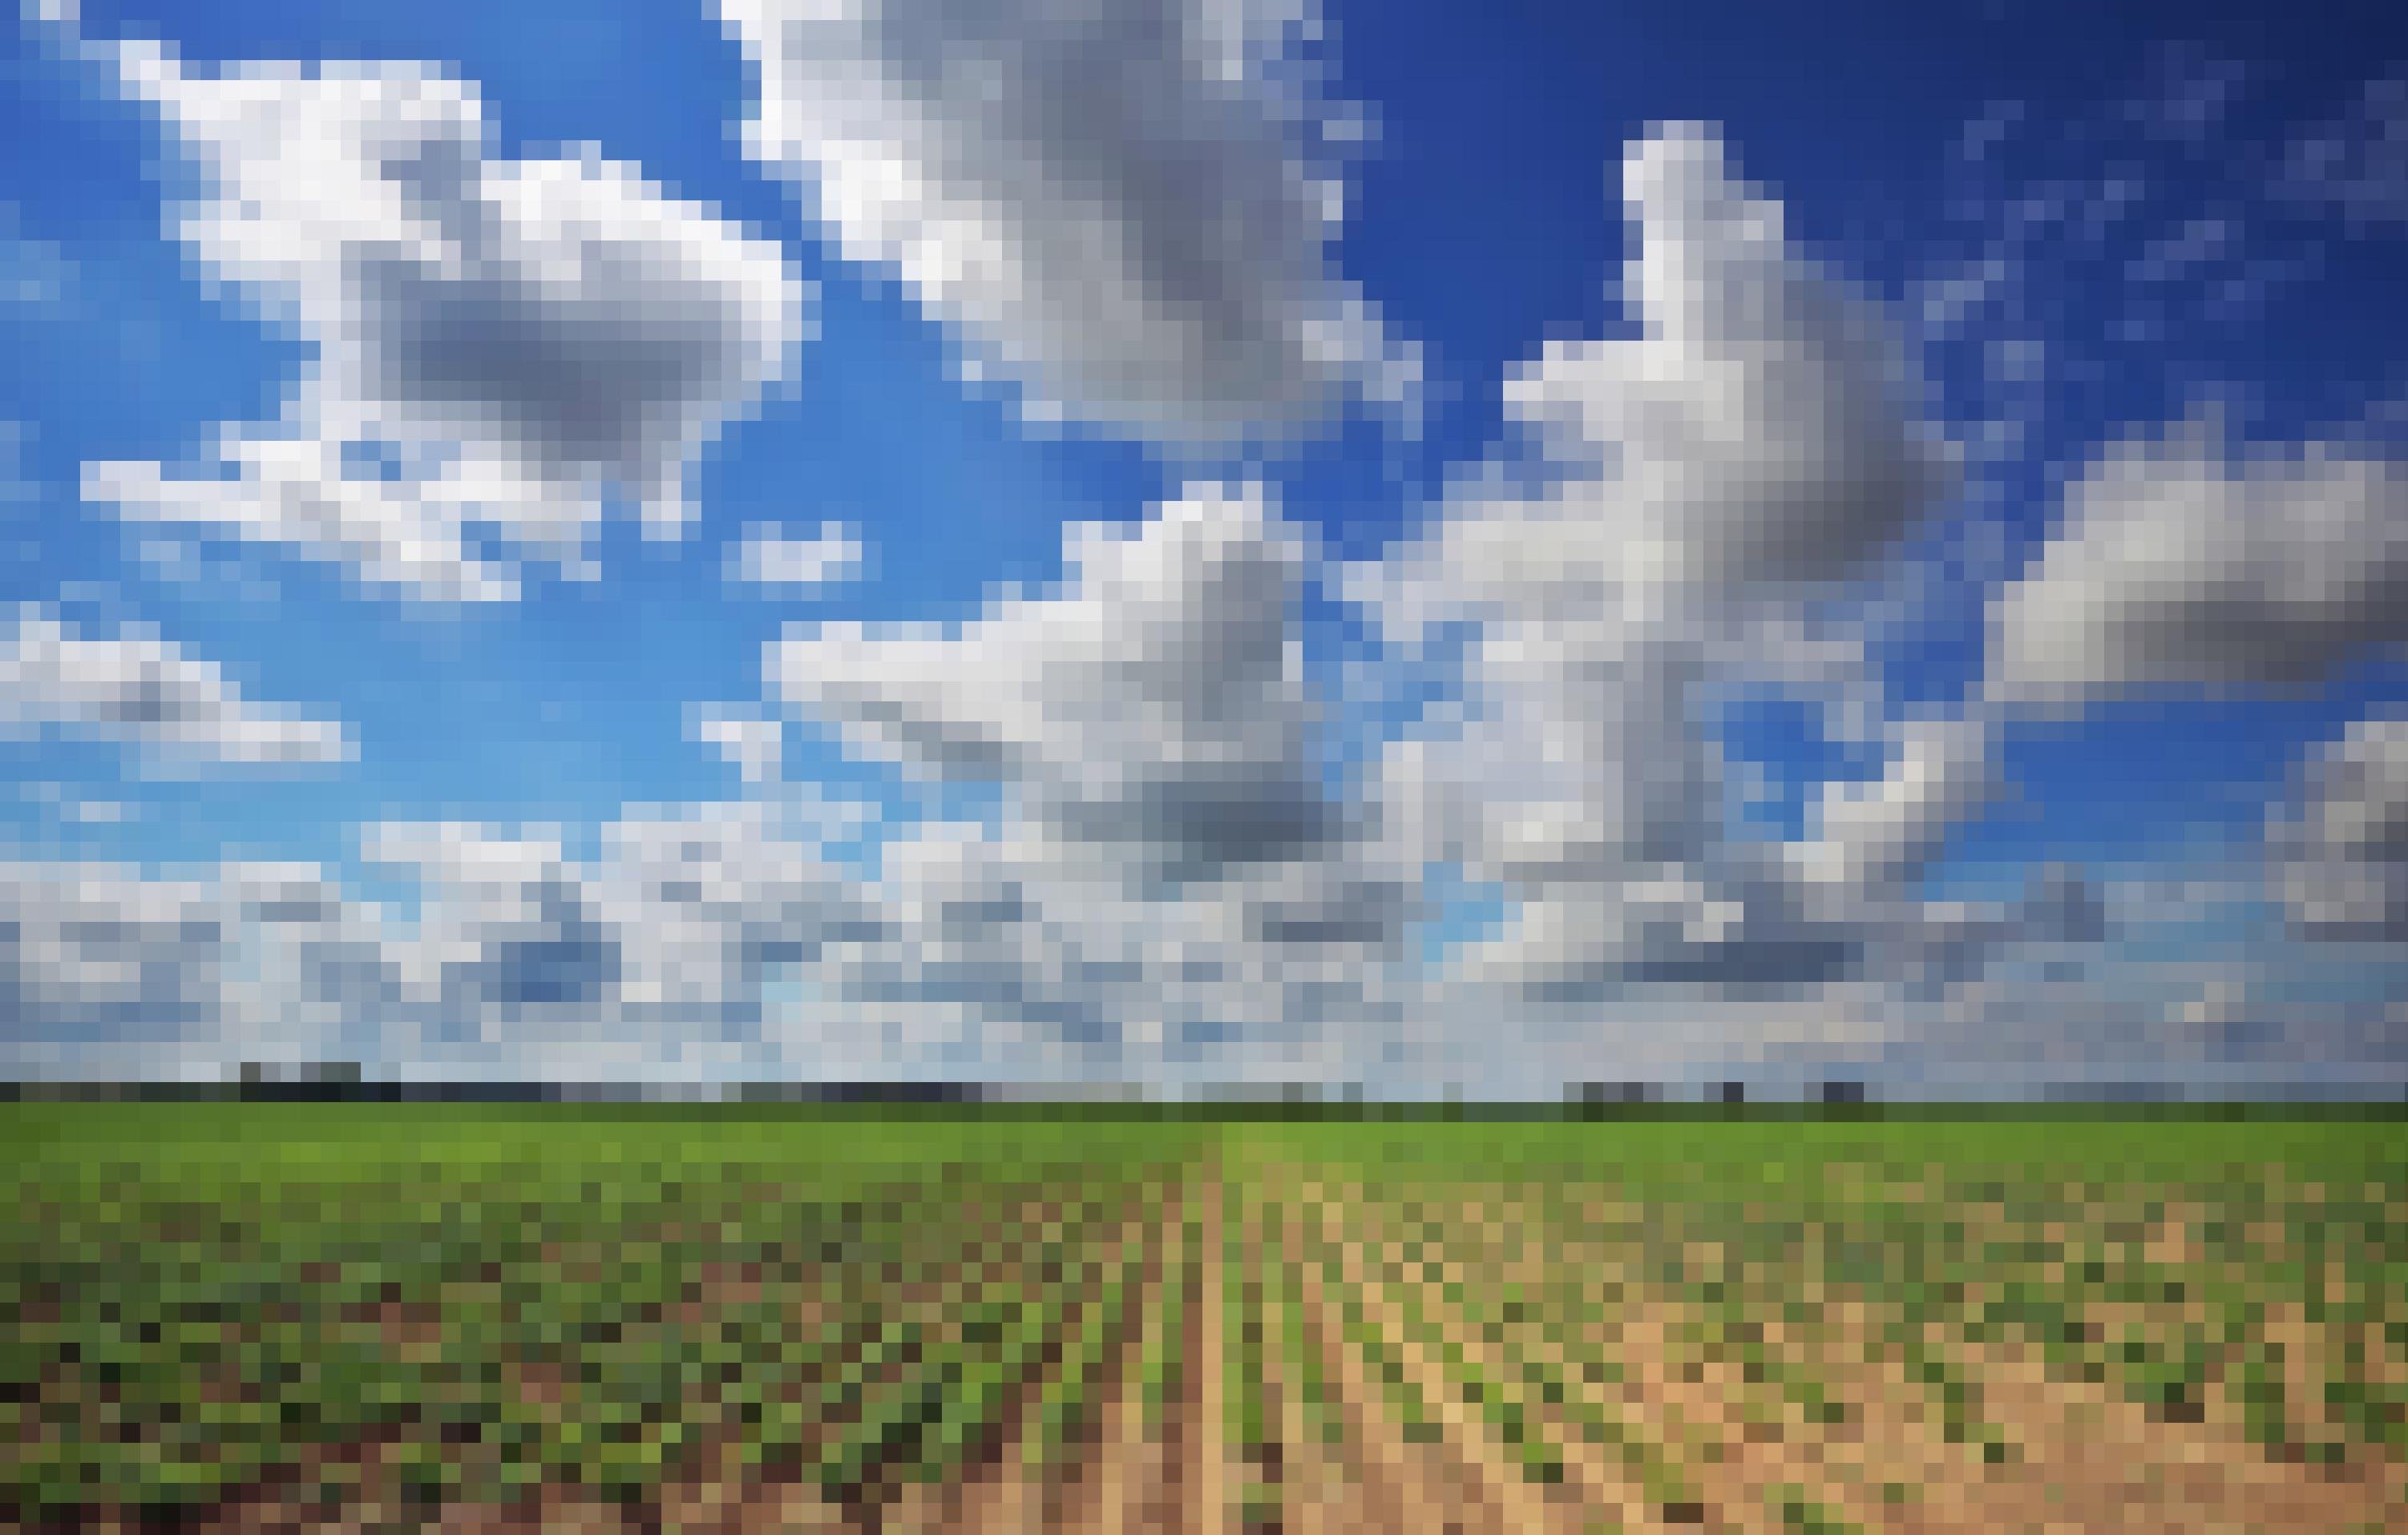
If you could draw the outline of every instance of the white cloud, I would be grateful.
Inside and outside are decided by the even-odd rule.
[[[1540,1084],[1603,1076],[1767,1075],[1809,1083],[1834,1069],[1904,1085],[1959,1058],[2023,1070],[2026,1087],[2061,1074],[2048,1054],[2080,1039],[2080,1015],[2016,1040],[1982,1032],[2018,998],[1971,992],[2002,966],[2045,979],[2048,964],[2091,954],[2108,928],[2080,872],[2060,869],[2017,899],[1929,899],[1917,882],[1952,830],[1981,813],[1999,790],[1998,724],[1989,711],[1904,712],[1889,703],[1870,640],[1898,595],[1887,554],[1954,486],[1952,467],[1915,423],[1881,313],[1786,241],[1778,207],[1737,179],[1704,130],[1670,129],[1630,149],[1625,180],[1639,251],[1624,283],[1641,330],[1636,338],[1555,345],[1516,385],[1513,405],[1538,430],[1552,478],[1534,491],[1498,474],[1455,496],[1428,533],[1345,582],[1414,666],[1444,679],[1443,699],[1380,756],[1368,825],[1393,864],[1458,869],[1498,910],[1436,962],[1405,1008],[1450,1047],[1425,1064]],[[1870,780],[1808,786],[1805,836],[1779,843],[1730,822],[1717,713],[1728,700],[1768,693],[1817,706],[1825,733],[1884,764]]]
[[[1421,974],[1407,954],[1416,902],[1335,859],[1262,866],[1146,898],[1051,859],[1028,839],[934,822],[896,836],[874,876],[825,862],[816,840],[848,817],[752,801],[640,812],[606,828],[591,856],[572,858],[548,830],[432,823],[373,827],[363,851],[415,878],[417,914],[366,903],[312,867],[234,865],[174,879],[106,865],[0,864],[0,1062],[41,1074],[224,1075],[238,1059],[358,1058],[379,1074],[648,1081],[750,1077],[1146,1083],[1164,1092],[1236,1082],[1360,1083],[1378,1093],[1556,1093],[1565,1082],[1603,1079],[1813,1081],[1836,1070],[1906,1090],[2011,1093],[2087,1076],[2172,1078],[2331,1061],[2401,1065],[2378,1015],[2286,1004],[2280,987],[2239,962],[2103,965],[2078,880],[2043,879],[2028,903],[2057,910],[2052,922],[1959,902],[1904,907],[1886,934],[1741,909],[1701,877],[1564,888],[1524,905],[1512,930]],[[1891,950],[1858,969],[1848,959],[1870,936]],[[2186,893],[2176,916],[2199,921],[2200,897]]]
[[[2408,474],[2397,461],[2335,444],[2311,442],[2237,455],[2228,451],[2214,422],[2195,421],[2163,436],[2135,438],[2112,446],[2068,489],[2064,527],[2023,577],[1998,595],[1992,624],[1992,692],[2004,703],[2077,704],[2136,691],[2280,686],[2313,681],[2364,647],[2408,639]]]
[[[783,754],[783,723],[773,717],[766,717],[758,711],[713,706],[689,711],[688,739],[711,747],[728,766],[737,768],[746,784],[759,784],[774,782],[780,775]]]
[[[156,771],[200,764],[267,766],[320,765],[351,760],[357,753],[341,724],[249,700],[215,663],[195,658],[153,636],[135,633],[95,638],[36,610],[21,612],[13,628],[0,632],[0,734],[24,738],[61,733],[139,748]]]
[[[719,0],[718,10],[757,70],[760,94],[747,140],[752,153],[797,179],[845,257],[895,273],[929,313],[955,331],[974,369],[990,362],[1020,379],[1032,418],[1068,415],[1177,446],[1211,446],[1310,422],[1348,391],[1401,399],[1413,368],[1366,303],[1330,274],[1326,246],[1336,228],[1342,188],[1326,165],[1351,121],[1322,102],[1303,50],[1319,22],[1313,0],[1059,0],[1000,7],[945,0]]]
[[[1907,527],[1947,481],[1937,447],[1914,430],[1891,337],[1878,311],[1785,239],[1782,208],[1736,177],[1712,130],[1676,123],[1633,144],[1623,161],[1624,198],[1640,242],[1623,283],[1643,329],[1639,338],[1555,343],[1507,390],[1511,408],[1541,429],[1555,455],[1594,474],[1549,510],[1587,535],[1578,552],[1626,582],[1810,582],[1845,574]]]
[[[855,882],[822,861],[818,842],[850,825],[843,807],[752,803],[631,816],[608,828],[586,886],[595,915],[618,939],[615,1000],[623,1015],[638,1026],[682,1022],[707,1044],[713,1037],[762,1050],[778,1044],[775,999],[767,994],[772,977],[818,965],[834,946],[861,940],[877,929]]]
[[[538,828],[514,833],[474,824],[385,824],[363,831],[364,861],[413,871],[421,884],[423,908],[413,933],[386,940],[385,957],[395,977],[394,1000],[447,1036],[485,1044],[500,1043],[497,1028],[583,1024],[608,1017],[620,970],[619,933],[595,909],[580,869],[566,856],[558,836]]]
[[[1857,970],[1887,975],[1969,965],[2015,930],[2014,909],[1929,908],[1896,889],[1989,782],[1988,732],[1959,722],[1863,723],[1899,737],[1891,776],[1860,802],[1831,796],[1812,871],[1777,850],[1730,841],[1718,817],[1719,753],[1707,720],[1718,687],[1751,678],[1800,688],[1855,720],[1873,702],[1857,638],[1805,620],[1799,603],[1867,568],[1945,481],[1907,417],[1872,315],[1780,242],[1760,201],[1742,197],[1694,134],[1633,151],[1644,337],[1622,358],[1604,347],[1559,350],[1531,393],[1566,472],[1543,493],[1466,495],[1429,537],[1349,580],[1408,650],[1444,621],[1474,625],[1455,681],[1460,699],[1387,747],[1361,785],[1322,772],[1323,721],[1302,670],[1292,609],[1312,564],[1249,495],[1196,495],[1130,535],[1076,532],[1061,595],[1000,602],[959,627],[794,629],[764,663],[773,695],[865,753],[943,782],[998,784],[1004,811],[990,834],[930,824],[893,845],[872,889],[875,934],[826,963],[810,1008],[823,1025],[883,1029],[964,1074],[1122,1069],[1154,1082],[1234,1075],[1372,1081],[1426,1092],[1447,1081],[1500,1083],[1525,1066],[1697,1056],[1706,1043],[1614,1034],[1610,1015],[1690,1016],[1713,997],[1840,996]],[[1502,914],[1431,962],[1415,945],[1440,916],[1427,881],[1439,865],[1501,895]],[[1897,1016],[1815,1011],[1781,1045],[1793,1053],[1862,1046]],[[1630,527],[1651,529],[1657,559],[1627,558]],[[1740,1028],[1713,1048],[1746,1054]]]
[[[1788,856],[1805,878],[1817,883],[1860,888],[1913,875],[1951,828],[1971,817],[1998,789],[1994,735],[1988,721],[1959,718],[1913,721],[1903,724],[1890,762],[1882,776],[1869,782],[1835,781],[1826,785],[1815,806],[1810,838],[1788,848]]]
[[[1387,863],[1346,792],[1323,775],[1324,722],[1303,667],[1298,609],[1310,552],[1251,490],[1203,489],[1165,507],[1137,529],[1073,528],[1059,595],[1002,599],[962,624],[868,631],[853,624],[798,627],[769,650],[764,669],[778,702],[831,726],[853,750],[941,783],[993,785],[1001,809],[989,827],[926,820],[884,842],[857,939],[818,955],[788,1021],[820,1040],[886,1040],[938,1074],[1025,1080],[1134,1079],[1173,1087],[1204,1080],[1339,1080],[1433,1023],[1410,1017],[1405,936],[1420,913],[1409,871]]]
[[[2300,802],[2276,818],[2272,839],[2276,887],[2296,929],[2313,938],[2389,940],[2408,940],[2408,712],[2395,710],[2361,720],[2311,761]]]
[[[1950,481],[1913,419],[1878,310],[1795,249],[1770,199],[1737,179],[1702,130],[1671,129],[1632,148],[1626,186],[1641,237],[1628,282],[1637,337],[1552,347],[1513,393],[1549,455],[1539,489],[1484,484],[1450,500],[1438,525],[1348,580],[1391,647],[1444,681],[1443,696],[1396,739],[1346,742],[1306,663],[1300,607],[1323,571],[1309,542],[1250,489],[1197,489],[1132,528],[1072,528],[1057,591],[996,599],[958,624],[792,624],[763,656],[770,706],[698,709],[689,727],[747,777],[738,803],[628,812],[583,854],[547,829],[420,824],[372,828],[363,851],[417,883],[416,915],[379,909],[295,874],[294,902],[225,895],[226,875],[177,884],[103,870],[9,877],[79,883],[94,917],[73,931],[28,927],[0,968],[30,1024],[7,1048],[75,1036],[105,1016],[157,1017],[188,1040],[271,1020],[407,1069],[590,1077],[736,1074],[1141,1081],[1165,1089],[1230,1080],[1358,1082],[1377,1091],[1556,1091],[1566,1080],[1856,1069],[1908,1085],[1952,1067],[1977,1084],[2062,1079],[2112,1058],[2186,1069],[2265,1046],[2228,958],[2117,980],[2097,962],[2105,904],[2076,870],[2048,872],[2019,900],[1928,900],[1915,876],[1997,785],[1993,715],[1911,715],[1889,708],[1853,600]],[[1878,776],[1811,795],[1806,837],[1784,845],[1727,825],[1717,709],[1755,688],[1821,704],[1830,734],[1878,750]],[[779,749],[791,716],[823,724],[849,750],[939,786],[918,819],[875,826],[788,798]],[[236,958],[274,907],[279,925],[259,964]],[[839,41],[867,26],[860,10],[832,7]],[[1334,766],[1340,745],[1370,748],[1361,774]],[[2313,1049],[2313,1018],[2275,1042]],[[958,186],[998,173],[975,155]]]
[[[136,522],[212,524],[345,564],[368,582],[443,600],[509,598],[520,560],[551,561],[576,574],[609,490],[639,502],[648,532],[674,537],[688,518],[682,481],[695,456],[786,370],[803,330],[804,287],[776,249],[593,152],[527,160],[499,157],[475,88],[422,65],[253,64],[203,76],[145,44],[104,50],[202,171],[205,188],[174,228],[204,272],[314,346],[315,356],[280,423],[222,428],[213,465],[190,477],[143,462],[88,465],[85,495]],[[496,528],[505,557],[484,557],[469,524]]]
[[[579,1078],[740,1075],[773,1046],[766,989],[772,974],[815,961],[827,946],[863,934],[859,892],[819,857],[820,839],[848,824],[839,808],[752,801],[632,813],[604,827],[590,856],[572,856],[552,828],[437,823],[394,823],[363,830],[363,856],[411,877],[419,893],[414,921],[382,920],[376,956],[382,1009],[403,1047],[396,1058],[421,1069],[448,1062],[454,1069]],[[810,1069],[810,1060],[784,1059],[784,1070]]]
[[[770,524],[748,525],[741,540],[730,552],[728,579],[790,595],[810,595],[861,574],[865,552],[855,532],[842,525],[829,523],[810,538],[794,537]]]
[[[117,1078],[222,1077],[240,1059],[311,1059],[353,1053],[365,1039],[352,1026],[376,1026],[373,989],[360,990],[361,959],[373,954],[373,928],[322,869],[307,865],[228,863],[189,877],[146,876],[129,867],[108,864],[0,862],[0,1053],[9,1074]]]
[[[1623,285],[1641,327],[1637,338],[1556,344],[1511,387],[1510,404],[1538,429],[1558,478],[1540,492],[1482,490],[1458,497],[1429,535],[1351,580],[1395,641],[1410,644],[1447,622],[1469,622],[1457,715],[1392,745],[1383,766],[1383,823],[1424,854],[1514,891],[1524,911],[1473,956],[1489,974],[1711,970],[1746,950],[1815,965],[1826,948],[1786,872],[1724,846],[1720,753],[1708,718],[1719,687],[1751,679],[1865,711],[1869,677],[1857,636],[1800,621],[1801,604],[1865,573],[1947,485],[1945,466],[1903,409],[1905,389],[1877,312],[1787,242],[1780,208],[1736,178],[1709,130],[1673,125],[1634,144],[1625,157],[1625,196],[1639,240]],[[1868,879],[1895,859],[1869,849],[1878,819],[1932,821],[1970,801],[1905,781],[1880,803],[1827,811],[1832,858]],[[1916,769],[1923,743],[1910,739],[1900,759]]]
[[[1063,596],[1003,600],[956,631],[929,627],[872,631],[855,624],[797,627],[767,652],[764,673],[775,699],[833,724],[854,748],[939,780],[1002,782],[1016,796],[1014,808],[1048,838],[1108,859],[1134,858],[1158,878],[1212,875],[1230,864],[1284,856],[1328,831],[1312,751],[1316,710],[1305,686],[1295,617],[1304,551],[1252,491],[1204,490],[1168,506],[1134,535],[1095,526],[1071,531]]]
[[[1528,882],[1680,880],[1717,839],[1721,763],[1703,717],[1717,681],[1748,676],[1832,696],[1863,695],[1865,661],[1854,636],[1809,633],[1790,617],[1799,604],[1864,573],[1948,484],[1946,466],[1903,409],[1906,391],[1877,312],[1787,242],[1779,208],[1736,179],[1709,130],[1673,125],[1632,145],[1625,158],[1625,197],[1639,240],[1623,285],[1641,327],[1637,338],[1555,344],[1509,388],[1509,405],[1538,430],[1558,477],[1541,492],[1479,490],[1458,497],[1430,534],[1348,580],[1394,640],[1408,643],[1450,621],[1476,625],[1462,668],[1466,723],[1393,746],[1384,764],[1387,820],[1418,835],[1433,856],[1464,862],[1474,877]],[[1590,918],[1621,907],[1582,896],[1573,908]]]

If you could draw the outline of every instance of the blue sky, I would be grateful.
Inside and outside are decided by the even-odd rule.
[[[2408,881],[2408,475],[2398,270],[2408,226],[2408,30],[2379,7],[2042,5],[1633,7],[1123,0],[1085,24],[875,0],[790,37],[781,5],[88,4],[1,35],[0,229],[0,596],[21,616],[0,649],[0,830],[11,901],[136,914],[15,927],[0,1040],[18,1070],[206,1074],[258,1054],[355,1052],[401,1072],[1096,1076],[1174,1089],[1238,1076],[1550,1094],[1566,1079],[1854,1072],[1950,1091],[2034,1091],[2057,1074],[2283,1084],[2401,1080]],[[466,153],[470,190],[396,193],[392,164],[306,146],[387,138]],[[261,86],[287,125],[208,136],[246,60],[308,65]],[[838,557],[816,585],[745,580],[762,538]],[[663,824],[719,828],[666,875],[627,851]],[[351,466],[265,490],[276,443]],[[489,276],[391,254],[433,228]],[[567,287],[523,252],[546,238],[587,265]],[[386,83],[311,94],[320,65]],[[555,183],[587,223],[544,222]],[[445,589],[500,572],[497,600]]]

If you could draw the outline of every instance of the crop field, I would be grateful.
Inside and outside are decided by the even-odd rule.
[[[1078,1112],[87,1102],[0,1108],[9,1212],[0,1229],[0,1523],[24,1528],[304,1528],[1447,1530],[2396,1530],[2408,1522],[2408,1153],[2397,1117],[2025,1116],[1225,1119]]]

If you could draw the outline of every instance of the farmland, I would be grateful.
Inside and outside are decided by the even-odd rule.
[[[2408,1517],[2408,1156],[2395,1118],[2060,1114],[1979,1117],[1226,1118],[1077,1112],[545,1106],[78,1103],[0,1109],[9,1212],[0,1241],[0,1522],[53,1528],[1441,1529],[2385,1529]]]

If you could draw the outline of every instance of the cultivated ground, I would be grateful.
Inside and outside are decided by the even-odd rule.
[[[1028,1112],[58,1103],[0,1110],[9,1216],[0,1227],[0,1522],[52,1528],[1298,1530],[1885,1529],[2346,1530],[2408,1528],[2408,1154],[2397,1118],[1646,1118],[1592,1123],[1205,1121]]]

